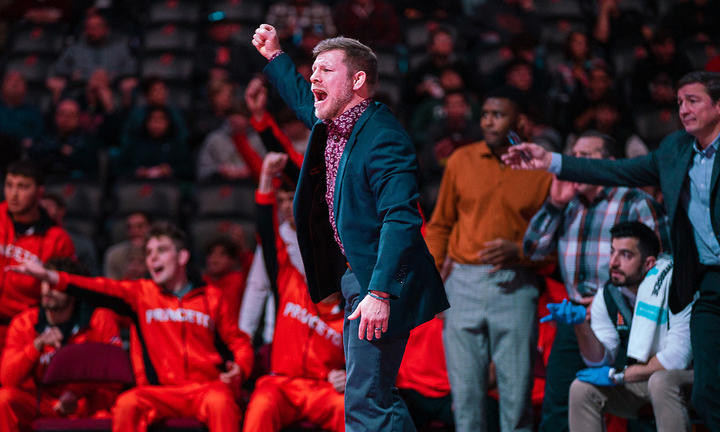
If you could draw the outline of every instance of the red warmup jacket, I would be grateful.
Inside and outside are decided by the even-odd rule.
[[[335,369],[343,369],[345,365],[342,336],[343,320],[343,311],[338,302],[330,304],[312,303],[304,276],[293,266],[284,243],[277,230],[274,194],[266,194],[256,193],[256,201],[259,207],[258,212],[259,231],[263,245],[263,253],[268,265],[268,255],[276,256],[276,277],[273,279],[272,271],[268,271],[271,282],[277,289],[278,304],[271,358],[271,371],[278,375],[326,380],[329,372]],[[267,246],[274,244],[275,248]]]
[[[259,121],[253,116],[250,121],[253,128],[260,134],[265,144],[270,146],[269,151],[282,152],[286,152],[294,165],[298,167],[302,166],[303,158],[304,155],[295,150],[291,141],[281,130],[272,116],[267,111]],[[271,134],[272,139],[265,139],[264,132]]]
[[[39,308],[31,308],[17,315],[12,321],[7,333],[8,337],[0,366],[0,383],[5,387],[17,388],[32,394],[36,393],[38,384],[42,379],[52,358],[57,350],[53,347],[45,346],[41,352],[34,347],[34,339],[49,326],[44,319]],[[120,389],[100,388],[95,384],[81,383],[68,383],[41,393],[40,408],[51,408],[57,402],[57,398],[65,391],[71,391],[79,396],[78,407],[75,415],[82,416],[91,415],[99,409],[110,409],[116,395]],[[91,342],[99,342],[120,345],[119,333],[115,315],[109,310],[98,308],[90,315],[89,309],[86,317],[77,319],[77,325],[71,328],[68,340],[63,341],[63,345]]]
[[[292,183],[297,183],[303,159],[303,155],[294,149],[292,142],[281,130],[272,116],[266,112],[261,119],[251,118],[250,123],[260,137],[266,150],[270,152],[278,152],[288,154],[291,163],[287,163],[283,170],[283,175],[287,177]],[[262,159],[250,146],[247,142],[235,136],[234,140],[236,148],[248,164],[253,174],[253,178],[258,182],[262,165]],[[275,185],[279,184],[280,179],[275,179]]]
[[[230,312],[235,323],[238,323],[239,313],[242,301],[247,276],[246,272],[239,270],[234,270],[216,280],[206,275],[203,276],[203,280],[206,284],[214,286],[222,290],[223,294],[223,298],[227,305],[228,311]]]
[[[60,279],[54,289],[65,290],[68,284],[124,301],[134,311],[142,350],[131,350],[134,365],[143,364],[150,384],[171,385],[214,381],[224,369],[224,362],[215,344],[217,336],[226,345],[241,369],[243,380],[249,376],[253,363],[253,351],[249,337],[238,328],[238,324],[226,308],[222,292],[218,287],[204,286],[195,288],[180,298],[166,291],[150,280],[117,281],[105,278],[90,278],[59,272]],[[137,355],[143,356],[138,360]]]
[[[53,224],[41,209],[41,217],[39,221],[22,233],[17,233],[12,219],[8,211],[7,202],[1,202],[0,207],[0,325],[7,324],[17,314],[27,309],[38,305],[40,297],[40,282],[31,277],[14,272],[5,270],[6,266],[13,265],[29,261],[44,262],[53,257],[72,257],[74,253],[74,247],[68,234],[61,228]],[[4,343],[0,339],[0,347]]]

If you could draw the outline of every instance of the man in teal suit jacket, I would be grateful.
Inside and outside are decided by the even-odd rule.
[[[720,146],[720,74],[707,72],[690,72],[678,82],[679,116],[686,130],[669,134],[651,154],[637,158],[613,161],[582,159],[552,154],[533,144],[523,144],[513,148],[505,162],[517,168],[546,169],[566,180],[614,186],[636,186],[659,185],[662,191],[671,229],[671,243],[675,266],[669,301],[670,308],[675,314],[689,304],[698,291],[700,295],[693,307],[691,323],[691,342],[694,355],[694,378],[692,402],[705,423],[712,431],[720,431],[720,360],[720,189],[717,184],[720,173],[720,158],[716,154]]]
[[[298,74],[290,58],[281,51],[274,28],[265,24],[256,29],[252,44],[270,61],[264,71],[285,101],[312,132],[301,171],[294,203],[297,232],[311,297],[316,302],[341,289],[346,301],[346,317],[343,336],[348,371],[345,398],[347,431],[414,430],[411,419],[393,387],[409,331],[449,307],[442,282],[420,232],[422,221],[418,208],[416,155],[409,137],[387,107],[370,99],[377,79],[377,59],[369,48],[352,39],[336,38],[321,42],[314,50],[315,59],[310,84]]]

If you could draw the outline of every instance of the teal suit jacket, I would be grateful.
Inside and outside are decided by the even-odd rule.
[[[683,131],[677,131],[667,136],[656,150],[647,155],[631,159],[615,160],[586,159],[563,156],[560,178],[580,182],[613,186],[636,186],[659,185],[663,194],[671,230],[671,243],[674,260],[673,285],[669,302],[671,310],[676,313],[690,303],[696,290],[700,289],[705,304],[720,307],[720,287],[703,286],[702,272],[690,222],[686,212],[681,206],[681,195],[688,179],[688,173],[692,162],[694,137]],[[711,199],[710,203],[712,227],[716,237],[720,237],[720,205],[718,183],[720,168],[720,157],[716,157],[712,171],[711,184]]]
[[[371,289],[391,294],[391,309],[388,335],[401,334],[431,319],[436,314],[449,307],[442,282],[421,233],[422,220],[418,210],[417,169],[416,155],[410,138],[386,106],[379,103],[372,103],[355,124],[340,161],[335,186],[334,204],[336,225],[347,256],[342,254],[334,238],[325,197],[326,185],[324,152],[327,138],[327,126],[314,115],[314,98],[309,85],[297,72],[288,55],[282,54],[267,65],[264,71],[285,101],[312,132],[301,171],[294,202],[294,210],[299,244],[304,263],[309,290],[313,301],[317,302],[340,289],[340,280],[349,265],[360,283],[362,297]]]

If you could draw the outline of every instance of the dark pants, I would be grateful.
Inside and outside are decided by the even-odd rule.
[[[391,431],[395,432],[416,431],[405,403],[400,396],[395,383],[408,338],[408,334],[392,337],[384,336],[377,340],[369,341],[358,339],[359,318],[350,322],[347,318],[360,302],[360,286],[354,274],[348,270],[341,280],[342,292],[346,301],[343,337],[347,374],[345,394],[345,414],[346,432],[371,431]]]
[[[694,366],[694,381],[692,391],[692,404],[705,425],[712,431],[720,431],[720,311],[715,307],[707,307],[700,298],[694,306],[690,324]]]
[[[568,398],[570,386],[575,378],[578,371],[587,367],[582,359],[580,352],[573,325],[566,325],[558,323],[556,334],[546,368],[546,380],[542,410],[542,417],[540,425],[540,431],[547,432],[563,432],[569,430],[568,419]]]
[[[454,424],[454,420],[452,410],[452,399],[450,394],[443,397],[435,398],[425,396],[415,390],[409,389],[400,389],[400,394],[408,407],[411,416],[417,429],[422,430],[432,421],[436,420],[441,422],[448,430],[452,428]]]

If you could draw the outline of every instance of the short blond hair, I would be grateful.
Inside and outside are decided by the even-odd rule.
[[[326,39],[317,44],[313,50],[313,60],[322,53],[334,50],[339,50],[343,52],[345,56],[345,63],[351,75],[359,71],[364,71],[366,75],[366,83],[370,89],[374,89],[378,79],[378,73],[377,58],[372,49],[355,39],[340,36],[332,38]]]

